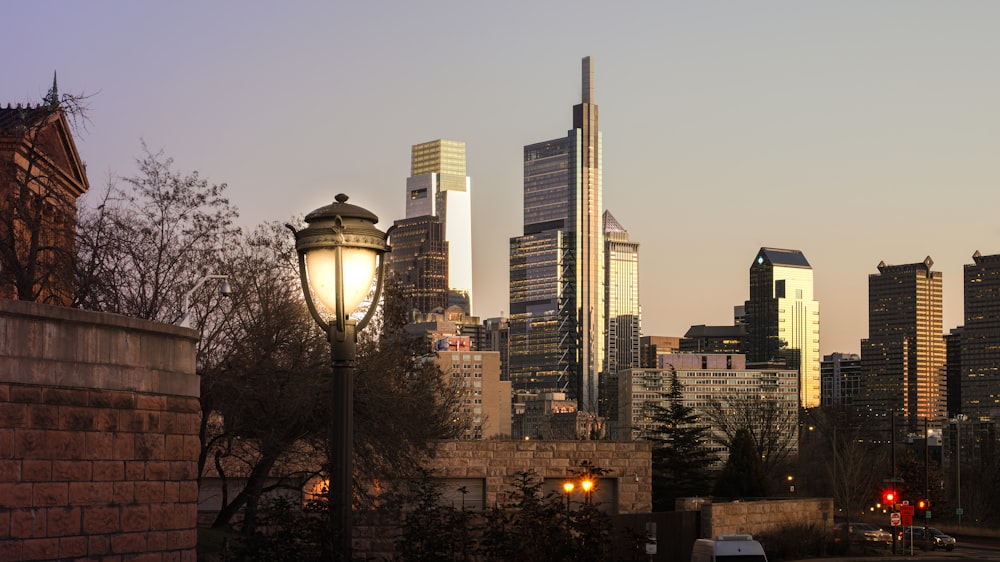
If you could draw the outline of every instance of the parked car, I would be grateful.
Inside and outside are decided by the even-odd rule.
[[[909,547],[912,539],[912,547],[919,548],[925,550],[930,546],[932,550],[940,548],[950,551],[956,547],[957,543],[956,539],[935,528],[927,527],[914,527],[907,528],[902,532],[901,542],[905,547]]]
[[[853,523],[849,525],[844,521],[835,525],[835,540],[842,541],[849,536],[851,544],[858,544],[866,546],[885,548],[890,548],[892,544],[892,534],[875,525],[861,522]]]

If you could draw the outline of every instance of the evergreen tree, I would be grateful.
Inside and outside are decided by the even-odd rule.
[[[762,467],[761,461],[749,430],[741,429],[735,435],[730,446],[729,457],[715,484],[714,495],[720,497],[737,498],[760,497],[767,495],[767,484]]]
[[[652,454],[653,498],[653,511],[672,511],[676,498],[706,495],[711,491],[711,476],[707,468],[716,460],[714,455],[705,445],[709,441],[708,426],[701,423],[695,409],[683,403],[683,387],[679,380],[675,369],[671,368],[670,390],[664,405],[651,405],[654,429],[647,432],[644,437],[654,443]]]

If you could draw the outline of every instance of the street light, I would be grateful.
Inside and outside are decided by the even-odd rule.
[[[333,372],[330,447],[330,482],[328,499],[335,550],[335,560],[351,561],[353,449],[353,385],[356,355],[357,332],[365,327],[375,311],[383,284],[384,254],[390,250],[386,242],[386,234],[374,227],[378,217],[366,209],[347,203],[348,197],[338,193],[334,203],[317,209],[305,216],[308,227],[298,232],[292,225],[285,225],[294,233],[302,286],[308,308],[315,321],[327,333],[330,344]],[[359,322],[350,318],[375,285],[375,292],[366,314]],[[313,298],[319,300],[326,312],[333,315],[332,319],[324,318]]]
[[[177,324],[179,326],[187,328],[192,328],[190,309],[190,301],[195,292],[206,282],[210,280],[222,280],[219,289],[221,296],[229,298],[232,294],[232,289],[228,280],[228,275],[216,275],[209,273],[197,281],[193,288],[184,294],[182,300],[182,315]]]
[[[563,489],[565,493],[566,497],[566,509],[568,515],[571,510],[570,500],[571,501],[570,496],[574,489],[574,483],[571,481],[565,481],[563,484]]]
[[[593,489],[594,481],[589,477],[585,477],[581,482],[581,486],[583,490],[586,504],[591,506],[591,493]]]

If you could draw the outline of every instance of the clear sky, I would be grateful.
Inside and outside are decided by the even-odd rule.
[[[580,58],[593,55],[604,150],[604,203],[640,245],[643,332],[648,335],[681,335],[693,324],[730,324],[733,306],[748,298],[748,269],[760,246],[800,249],[812,264],[822,313],[822,352],[856,352],[867,333],[867,279],[879,263],[914,263],[930,255],[945,278],[945,330],[962,323],[962,267],[975,251],[1000,254],[1000,1],[597,1],[420,2],[88,1],[7,2],[2,12],[0,102],[40,101],[58,70],[60,91],[92,94],[89,127],[76,138],[94,190],[104,188],[109,177],[133,175],[142,141],[174,158],[177,169],[229,184],[229,198],[239,207],[245,226],[297,216],[330,202],[339,191],[379,215],[383,228],[402,217],[411,145],[441,137],[466,141],[473,193],[475,312],[485,318],[507,312],[508,240],[522,233],[522,145],[564,136],[580,96]]]

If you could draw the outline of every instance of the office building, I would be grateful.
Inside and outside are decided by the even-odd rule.
[[[432,358],[445,380],[455,393],[457,401],[455,415],[461,422],[468,422],[470,428],[463,432],[461,439],[477,440],[511,436],[511,409],[512,395],[510,383],[500,380],[499,353],[472,350],[467,337],[453,336],[444,338],[435,343],[438,349]]]
[[[680,341],[679,350],[683,352],[729,354],[741,353],[745,329],[745,325],[739,324],[731,326],[713,326],[699,325],[691,326]]]
[[[655,368],[658,364],[658,356],[677,352],[680,348],[681,338],[672,336],[640,336],[640,368]]]
[[[449,297],[448,269],[449,257],[448,244],[444,236],[444,226],[439,218],[431,215],[424,215],[395,221],[391,233],[392,252],[387,253],[387,266],[389,274],[398,285],[401,297],[405,300],[411,323],[419,315],[443,310],[448,307]]]
[[[605,266],[604,302],[605,306],[605,360],[602,373],[615,373],[622,369],[640,367],[640,346],[641,314],[639,300],[639,259],[638,254],[639,244],[629,240],[628,233],[609,211],[604,211],[605,246],[604,248]]]
[[[838,352],[824,356],[821,362],[821,406],[828,407],[850,406],[854,404],[855,399],[860,397],[860,389],[862,374],[861,357],[857,354],[847,354]]]
[[[755,368],[747,364],[745,356],[741,354],[713,354],[679,353],[661,356],[659,367],[652,369],[645,368],[624,370],[618,373],[618,409],[615,416],[608,423],[616,440],[638,439],[649,432],[658,430],[657,423],[651,415],[655,410],[651,405],[666,407],[671,388],[671,369],[675,370],[682,389],[682,403],[696,411],[703,411],[712,399],[725,403],[727,399],[747,396],[776,401],[784,419],[796,420],[798,404],[798,371],[788,368]],[[727,449],[715,441],[706,445],[717,456],[718,468],[723,465],[728,455]],[[790,445],[792,451],[797,450],[797,438]],[[711,434],[721,434],[720,428],[712,428]],[[788,427],[789,432],[794,435],[796,427]],[[759,419],[756,423],[768,423]]]
[[[931,269],[933,262],[928,256],[923,262],[892,266],[879,262],[878,274],[869,275],[869,337],[861,342],[863,406],[873,421],[881,420],[877,428],[885,433],[892,425],[886,421],[893,415],[900,423],[896,424],[897,431],[922,431],[925,419],[936,425],[946,414],[946,391],[944,370],[945,348],[942,326],[942,274]]]
[[[583,59],[582,102],[573,108],[573,125],[565,137],[524,146],[524,218],[523,235],[510,240],[510,371],[515,390],[535,392],[565,392],[570,399],[577,400],[581,411],[597,414],[599,374],[604,365],[604,252],[601,179],[601,137],[598,127],[598,109],[594,99],[593,65],[589,56]]]
[[[813,294],[813,270],[801,251],[762,247],[758,252],[750,268],[750,299],[745,302],[745,348],[748,363],[770,363],[781,361],[799,372],[800,406],[804,408],[820,406],[820,307]]]
[[[975,420],[999,419],[1000,413],[1000,254],[984,256],[978,250],[972,255],[973,263],[964,265],[964,324],[961,336],[960,353],[961,382],[960,387],[961,413]]]
[[[466,148],[464,142],[440,139],[411,146],[411,175],[406,182],[406,219],[427,216],[437,217],[442,224],[444,240],[448,243],[448,306],[458,305],[468,314],[472,315],[472,239],[471,216],[471,182],[466,173]]]
[[[500,360],[501,380],[506,381],[510,381],[509,370],[509,322],[507,317],[499,317],[487,318],[484,322],[485,334],[483,350],[488,351],[497,351],[500,355]]]

